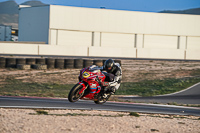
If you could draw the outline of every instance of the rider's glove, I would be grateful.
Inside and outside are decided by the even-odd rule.
[[[121,79],[120,78],[117,82],[118,84],[121,83]]]

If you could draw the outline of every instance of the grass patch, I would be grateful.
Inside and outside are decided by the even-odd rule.
[[[132,95],[147,96],[160,95],[172,93],[185,89],[199,82],[200,82],[200,77],[192,77],[190,78],[178,79],[174,79],[154,80],[148,80],[137,82],[126,82],[122,83],[115,95]],[[19,79],[15,79],[11,76],[5,79],[5,83],[0,85],[0,95],[11,96],[29,96],[50,97],[62,97],[66,98],[67,97],[69,92],[74,85],[75,84],[66,84],[46,83],[36,83],[38,82],[31,83],[23,82]]]
[[[122,83],[120,87],[116,93],[116,95],[132,95],[147,96],[160,95],[172,93],[185,89],[199,82],[200,82],[200,77],[190,77],[192,78],[178,79],[173,79],[155,80],[147,80],[139,82],[130,82]]]
[[[59,114],[50,114],[46,111],[42,110],[36,110],[36,113],[29,113],[29,115],[44,115],[59,116],[94,116],[109,117],[121,117],[125,116],[121,114],[115,115],[109,115],[95,114],[89,114],[77,113],[73,113]]]
[[[182,106],[194,107],[200,107],[200,105],[196,104],[185,104]]]
[[[173,118],[178,119],[185,119],[196,120],[200,120],[200,118],[198,117],[193,117],[195,118],[186,116],[176,115],[161,115],[157,114],[159,115],[153,114],[155,115],[148,115],[151,117],[163,118],[170,119],[175,119]],[[179,123],[178,121],[178,124],[186,124],[184,123],[179,122],[181,123]]]
[[[200,74],[200,69],[196,69],[195,71],[192,71],[191,76],[199,76]]]
[[[167,103],[167,105],[177,105],[175,106],[179,105],[179,104],[175,102],[170,102],[172,103]]]
[[[186,124],[183,122],[178,122],[178,124]]]
[[[48,115],[48,112],[43,110],[36,110],[36,113],[39,115]]]
[[[140,115],[138,113],[134,112],[130,112],[129,115],[132,116],[139,117]]]
[[[6,84],[5,84],[0,87],[0,95],[13,96],[31,96],[48,97],[67,97],[70,90],[74,85],[72,84],[64,84],[46,83],[32,83],[22,82],[21,80],[15,79],[11,77],[10,77],[5,80]]]
[[[152,132],[159,132],[159,130],[155,129],[151,129]]]

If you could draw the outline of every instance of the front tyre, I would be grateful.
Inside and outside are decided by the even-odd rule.
[[[84,92],[83,91],[80,95],[79,93],[83,86],[79,84],[76,84],[70,91],[68,96],[68,100],[71,102],[76,102],[77,101],[83,96]]]

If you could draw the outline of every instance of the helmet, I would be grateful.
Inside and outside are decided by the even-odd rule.
[[[113,70],[112,69],[114,65],[114,61],[111,59],[109,59],[105,61],[104,65],[104,69],[107,71]]]

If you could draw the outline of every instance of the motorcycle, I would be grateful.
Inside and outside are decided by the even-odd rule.
[[[101,72],[100,68],[94,65],[91,66],[86,68],[83,68],[80,72],[79,77],[79,81],[70,91],[68,96],[68,100],[71,102],[75,102],[79,100],[80,99],[88,100],[92,100],[97,104],[102,104],[104,103],[110,98],[111,94],[110,92],[109,94],[109,83],[107,82],[105,82],[106,76],[106,72]]]

